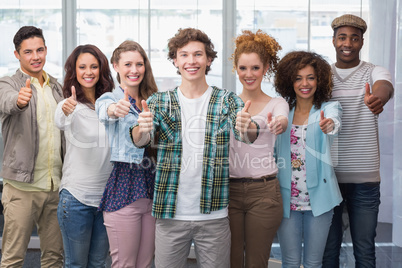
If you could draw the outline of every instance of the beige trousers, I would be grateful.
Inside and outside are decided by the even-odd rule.
[[[57,217],[57,208],[59,199],[58,195],[58,191],[46,192],[38,192],[22,191],[15,188],[8,183],[3,188],[2,201],[4,208],[4,225],[2,241],[2,251],[1,268],[13,268],[15,267],[22,268],[26,252],[34,226],[37,226],[38,235],[40,240],[41,258],[41,268],[58,268],[63,266],[63,252],[62,239]]]

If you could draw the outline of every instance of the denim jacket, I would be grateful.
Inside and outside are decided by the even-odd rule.
[[[100,98],[98,98],[95,104],[95,109],[98,115],[99,119],[105,126],[111,148],[111,161],[116,162],[136,163],[136,164],[140,163],[143,158],[144,153],[144,149],[135,147],[132,142],[129,131],[130,127],[137,123],[139,113],[131,106],[128,114],[123,118],[118,118],[114,119],[109,117],[107,113],[108,107],[113,103],[117,103],[119,100],[124,98],[124,94],[120,87],[113,89],[113,92],[104,93]]]

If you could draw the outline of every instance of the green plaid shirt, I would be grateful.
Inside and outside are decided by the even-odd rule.
[[[202,184],[200,203],[200,212],[206,214],[227,207],[229,198],[229,151],[230,129],[232,129],[237,140],[241,140],[239,133],[235,128],[235,124],[237,112],[241,111],[244,104],[242,100],[232,92],[214,87],[209,102],[207,114],[203,158],[203,165]],[[155,133],[159,131],[158,146],[158,152],[152,215],[156,218],[174,218],[175,214],[180,172],[181,168],[182,152],[182,135],[181,110],[176,89],[171,91],[154,93],[147,101],[148,106],[154,115],[154,128],[150,135],[152,141]]]

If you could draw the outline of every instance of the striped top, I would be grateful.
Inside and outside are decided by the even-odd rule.
[[[334,85],[332,99],[340,102],[343,108],[342,127],[338,138],[334,142],[332,150],[333,157],[333,161],[338,182],[343,183],[353,183],[376,182],[380,181],[380,163],[378,133],[378,115],[374,115],[364,103],[365,89],[365,84],[368,82],[371,88],[374,82],[372,78],[372,72],[376,66],[370,63],[362,61],[358,67],[353,69],[349,75],[343,78],[339,75],[334,64],[332,65]]]

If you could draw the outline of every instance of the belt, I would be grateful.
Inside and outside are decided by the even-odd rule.
[[[230,178],[230,181],[231,183],[234,182],[248,183],[253,182],[259,182],[270,181],[276,179],[276,175],[267,175],[269,176],[264,176],[260,178],[256,179],[250,178]]]

